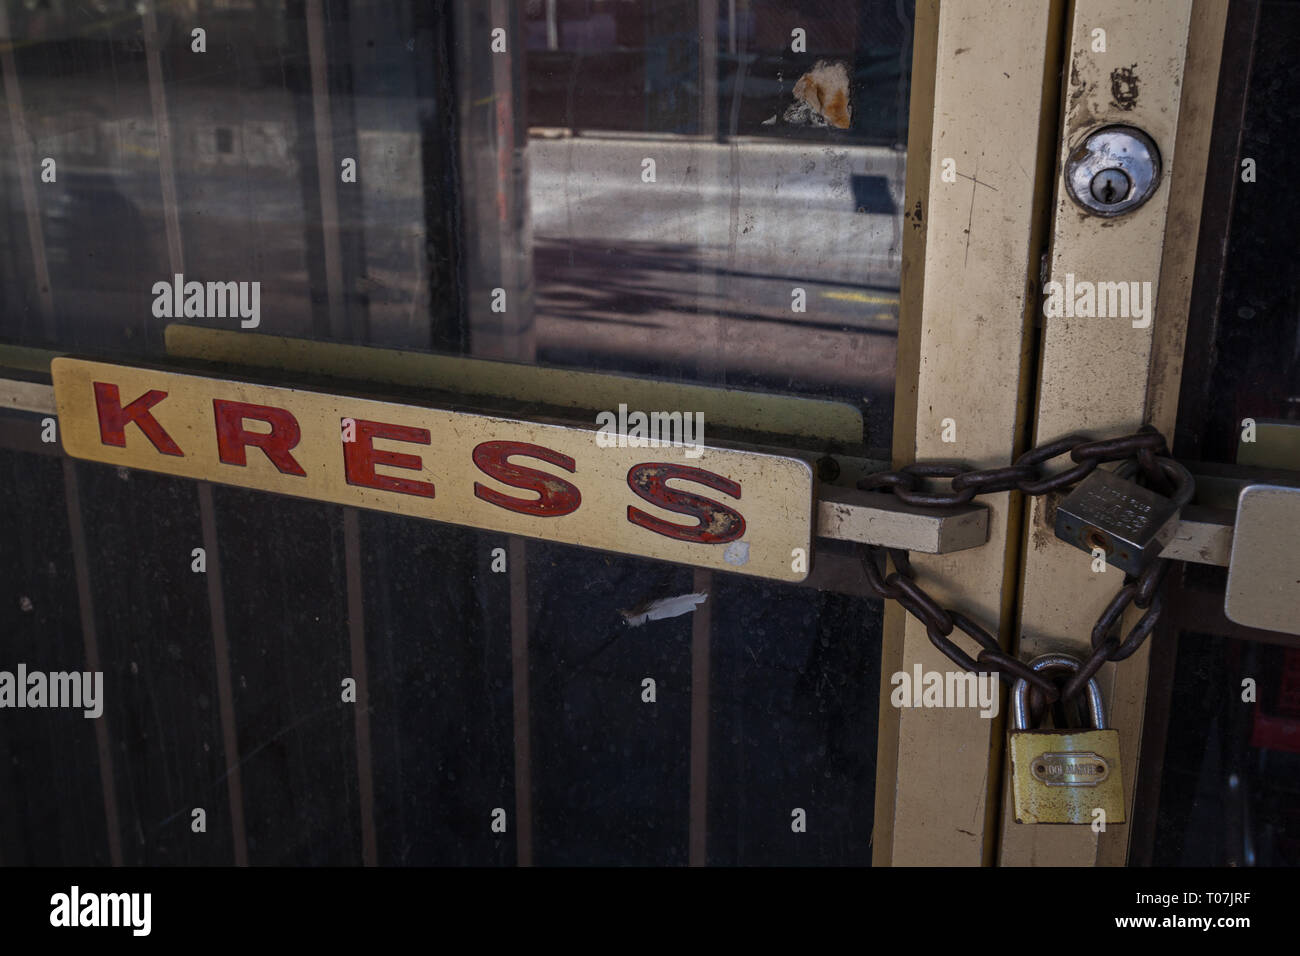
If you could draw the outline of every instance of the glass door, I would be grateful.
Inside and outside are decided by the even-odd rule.
[[[453,513],[436,522],[403,511],[414,481],[450,502],[456,473],[501,497],[512,488],[433,446],[414,473],[398,456],[422,449],[389,431],[369,435],[371,496],[358,508],[319,498],[303,415],[291,443],[265,395],[238,383],[473,411],[487,419],[597,427],[603,415],[659,414],[703,426],[686,441],[762,453],[803,469],[804,542],[811,540],[812,478],[847,489],[890,456],[914,17],[911,3],[381,3],[377,2],[101,4],[92,20],[66,4],[6,5],[4,64],[2,355],[13,395],[3,418],[5,667],[103,673],[102,714],[25,708],[3,726],[1,858],[10,863],[519,864],[870,863],[875,792],[881,608],[864,587],[853,542],[827,540],[764,576],[654,559],[656,548],[591,549],[600,521],[491,530]],[[59,355],[101,363],[88,375],[109,385],[128,463],[73,457],[72,414],[47,392]],[[219,388],[193,401],[219,404],[242,471],[174,471],[141,424],[166,432],[195,464],[176,411],[183,387]],[[681,534],[683,510],[661,507],[681,481],[653,499],[593,483],[580,456],[573,482],[590,510],[607,498]],[[148,415],[121,366],[143,375],[184,373]],[[777,516],[751,484],[739,506],[755,542]],[[307,484],[253,488],[246,476],[307,463]],[[109,448],[93,411],[87,429],[95,449]]]
[[[955,510],[915,508],[857,486],[868,475],[920,461],[1004,468],[1029,448],[1075,433],[1110,438],[1150,421],[1183,450],[1199,419],[1179,387],[1198,327],[1189,321],[1207,185],[1228,5],[1177,0],[1136,9],[1114,1],[948,5],[929,0],[503,0],[447,2],[193,0],[76,6],[52,1],[0,5],[0,179],[0,706],[15,689],[0,724],[0,862],[19,864],[881,865],[1122,864],[1137,851],[1154,765],[1159,650],[1142,652],[1097,674],[1121,750],[1129,825],[1039,828],[1014,822],[1007,773],[1005,687],[988,700],[922,692],[966,680],[917,618],[875,596],[862,567],[864,542],[909,550],[918,582],[1025,661],[1047,651],[1086,655],[1092,623],[1119,583],[1053,534],[1054,497],[999,491]],[[1064,175],[1080,142],[1108,124],[1140,129],[1156,146],[1162,169],[1140,209],[1095,216],[1067,193]],[[1145,315],[1058,316],[1044,306],[1051,287],[1075,280],[1147,285]],[[19,674],[48,688],[18,703]]]

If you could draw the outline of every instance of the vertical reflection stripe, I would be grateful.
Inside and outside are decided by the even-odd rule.
[[[343,508],[343,517],[348,621],[351,656],[351,675],[356,682],[355,719],[355,739],[362,839],[362,857],[364,866],[377,866],[377,841],[374,811],[374,788],[371,747],[370,722],[361,557],[361,536],[358,511],[353,508]]]
[[[532,804],[528,634],[529,630],[526,561],[526,541],[512,536],[508,542],[508,572],[510,584],[510,615],[515,755],[515,806],[518,866],[532,866]]]
[[[86,671],[102,672],[99,654],[89,576],[89,559],[81,509],[79,487],[73,460],[65,457],[62,462],[65,482],[65,496],[77,586],[79,611],[83,635]],[[104,713],[93,721],[99,760],[102,791],[107,827],[110,861],[113,866],[123,866],[123,861],[112,757],[106,708]]]
[[[692,618],[689,814],[689,843],[688,862],[690,866],[703,866],[707,864],[708,783],[710,698],[711,611],[712,594],[709,599],[695,609]],[[711,593],[714,574],[704,569],[695,569],[693,589],[696,593]]]
[[[36,168],[33,144],[28,131],[12,45],[7,11],[4,4],[0,2],[0,72],[3,76],[3,86],[9,112],[17,171],[25,214],[45,338],[55,340],[55,326],[51,287],[39,206],[37,202],[34,179]]]
[[[238,740],[234,708],[229,649],[215,512],[211,483],[199,482],[197,487],[203,543],[206,559],[206,572],[220,719],[226,768],[227,791],[230,809],[234,861],[237,866],[248,866],[248,858]]]

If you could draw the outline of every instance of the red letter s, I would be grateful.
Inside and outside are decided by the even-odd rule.
[[[668,463],[643,463],[632,466],[627,475],[627,484],[640,498],[672,512],[695,517],[699,523],[695,527],[684,526],[655,517],[633,506],[628,506],[627,517],[630,522],[655,532],[678,540],[702,543],[723,543],[739,539],[744,535],[746,526],[743,516],[727,506],[708,498],[668,487],[667,480],[682,479],[701,484],[737,499],[741,498],[741,487],[739,483],[703,469]]]
[[[573,459],[554,450],[530,443],[506,441],[489,441],[477,445],[472,454],[474,462],[483,472],[509,486],[534,491],[540,496],[536,499],[526,499],[505,495],[477,482],[473,485],[476,497],[516,513],[547,517],[567,515],[577,510],[581,502],[581,493],[575,485],[546,472],[510,463],[508,459],[512,454],[535,458],[557,466],[571,473],[575,472],[575,463]]]

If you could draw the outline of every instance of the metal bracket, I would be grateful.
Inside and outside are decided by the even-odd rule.
[[[1265,484],[1251,484],[1242,490],[1239,497],[1235,535],[1232,545],[1223,611],[1229,620],[1245,626],[1291,634],[1300,634],[1300,553],[1295,544],[1300,525],[1300,488]]]
[[[816,511],[816,534],[821,537],[866,543],[930,554],[946,553],[978,547],[986,543],[988,536],[988,508],[980,505],[970,505],[955,509],[939,509],[915,507],[904,504],[891,494],[821,486]]]

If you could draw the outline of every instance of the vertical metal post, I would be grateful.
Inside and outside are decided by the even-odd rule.
[[[198,482],[197,489],[203,545],[206,558],[206,572],[217,694],[231,823],[234,861],[236,866],[247,866],[249,861],[242,789],[242,780],[226,618],[218,536],[212,486],[209,482]]]
[[[457,0],[452,17],[456,38],[457,110],[463,219],[474,227],[462,233],[463,260],[466,264],[466,301],[469,349],[475,356],[529,362],[535,358],[531,248],[532,240],[528,202],[527,139],[526,124],[519,112],[523,105],[523,66],[527,52],[516,0]]]
[[[348,624],[349,631],[351,675],[355,681],[356,697],[353,710],[362,844],[362,859],[365,866],[377,866],[377,840],[374,809],[374,787],[371,746],[368,676],[366,656],[361,536],[357,508],[343,508],[343,518]]]
[[[1157,365],[1162,346],[1167,359],[1181,356],[1193,259],[1185,250],[1195,247],[1213,106],[1218,49],[1222,46],[1224,0],[1166,2],[1158,7],[1138,6],[1118,0],[1074,0],[1064,32],[1067,39],[1064,75],[1070,78],[1055,146],[1056,155],[1066,156],[1090,130],[1113,122],[1139,127],[1157,143],[1164,172],[1160,185],[1141,209],[1108,220],[1084,215],[1063,188],[1057,190],[1050,227],[1049,280],[1064,285],[1071,274],[1086,282],[1146,282],[1147,322],[1130,315],[1054,316],[1043,321],[1033,440],[1037,444],[1077,432],[1105,435],[1127,432],[1148,418],[1167,435],[1173,423],[1180,361]],[[1049,650],[1087,656],[1093,623],[1116,591],[1121,574],[1093,572],[1091,562],[1053,536],[1047,500],[1035,496],[1026,508],[1026,546],[1021,578],[1018,655],[1025,661]],[[1123,865],[1131,826],[1111,826],[1099,834],[1088,826],[1064,827],[1015,825],[1005,782],[999,862],[1005,865]],[[1148,643],[1120,666],[1107,665],[1096,675],[1108,705],[1108,725],[1119,730],[1126,802],[1131,807],[1146,694]],[[1194,24],[1216,31],[1213,77],[1185,72],[1198,34]],[[1140,86],[1132,101],[1117,102],[1114,91],[1133,78]],[[1105,53],[1097,48],[1098,31],[1104,31]]]
[[[978,467],[1009,464],[1023,443],[1032,371],[1033,317],[1039,304],[1031,293],[1047,217],[1056,129],[1057,55],[1065,3],[1023,0],[995,5],[917,1],[913,53],[894,427],[894,465],[925,459],[960,460]],[[996,843],[1002,727],[961,708],[894,707],[891,676],[900,671],[949,671],[954,665],[929,641],[925,625],[886,601],[881,667],[874,856],[877,865],[980,865],[992,862]],[[991,507],[987,545],[951,555],[914,555],[912,564],[943,606],[958,606],[1010,645],[1020,513],[1006,493],[982,499]],[[955,421],[958,442],[943,441],[945,418]],[[941,176],[946,160],[956,169],[955,182]]]
[[[707,601],[692,614],[692,660],[690,729],[688,863],[692,866],[707,865],[708,782],[711,654],[711,604]],[[718,65],[718,0],[698,0],[698,46],[699,84],[697,164],[702,209],[724,178],[730,179],[737,171],[727,151],[719,142]],[[716,317],[708,315],[707,303],[718,299],[719,278],[716,266],[702,261],[710,246],[706,217],[701,217],[697,251],[697,332],[706,338],[710,329],[715,343],[721,336],[721,326]],[[695,569],[693,586],[696,592],[712,592],[712,574],[706,570]],[[734,1],[729,22],[734,24]],[[731,228],[736,228],[733,208]],[[734,44],[734,29],[729,29]]]
[[[700,91],[699,118],[701,136],[712,139],[718,137],[718,0],[698,0],[699,61],[699,80],[698,87]]]
[[[511,537],[508,541],[508,558],[510,597],[510,613],[515,771],[515,818],[518,867],[532,866],[533,828],[531,801],[531,741],[528,638],[527,561],[526,543],[523,538]]]
[[[62,461],[66,504],[77,588],[79,615],[82,627],[86,670],[93,672],[103,671],[99,653],[89,570],[90,562],[84,528],[75,462],[66,456]],[[110,738],[108,714],[104,713],[94,723],[110,857],[112,866],[119,867],[124,863],[115,786],[115,777]]]
[[[8,14],[4,4],[0,2],[0,65],[16,154],[17,174],[19,180],[31,249],[44,335],[49,341],[54,341],[56,331],[50,279],[39,206],[35,189],[36,161],[33,143],[27,125],[12,43]]]
[[[157,141],[160,182],[164,211],[165,227],[170,267],[173,274],[184,273],[183,247],[180,224],[170,121],[162,75],[156,18],[156,0],[147,0],[143,15],[143,29],[151,107]]]
[[[328,61],[326,50],[322,0],[306,0],[306,19],[312,93],[313,123],[316,145],[317,168],[320,193],[321,222],[327,290],[329,325],[332,336],[337,340],[344,340],[347,329],[347,318],[344,303],[344,289],[337,186],[339,171],[335,164],[332,121],[327,69]]]
[[[711,653],[711,602],[707,600],[696,608],[692,615],[689,811],[689,837],[688,862],[690,866],[707,866],[708,784],[710,714]],[[713,573],[704,569],[695,569],[693,590],[697,593],[712,593]]]
[[[697,186],[700,209],[707,209],[721,193],[721,186],[737,174],[739,164],[733,163],[735,148],[723,148],[719,127],[717,35],[718,0],[699,0],[697,8],[698,26],[699,101],[697,107],[698,132],[690,163],[698,172]],[[716,244],[716,224],[708,215],[697,216],[696,263],[696,316],[694,332],[702,346],[696,359],[701,379],[720,372],[724,384],[726,365],[723,338],[723,324],[713,311],[713,306],[720,298],[720,280],[717,264],[704,261]],[[737,202],[733,201],[728,226],[730,237],[734,238],[739,227]]]

